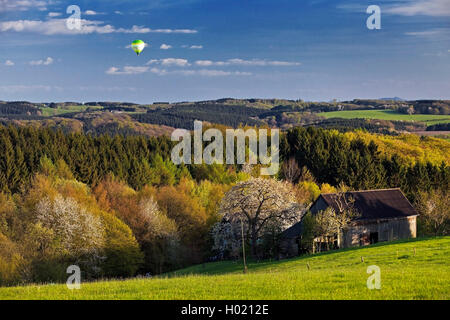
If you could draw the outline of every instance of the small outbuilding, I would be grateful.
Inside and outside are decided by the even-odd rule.
[[[358,213],[357,217],[352,221],[347,229],[339,236],[334,239],[333,248],[343,248],[357,246],[362,246],[383,241],[390,241],[400,239],[416,238],[416,218],[418,214],[414,208],[399,188],[394,189],[388,189],[357,191],[343,193],[344,197],[351,200],[352,209]],[[283,256],[295,256],[302,253],[302,220],[283,232],[281,236],[280,251]],[[339,212],[351,204],[339,200],[342,194],[332,193],[321,194],[317,200],[311,206],[310,211],[313,215],[330,207]]]

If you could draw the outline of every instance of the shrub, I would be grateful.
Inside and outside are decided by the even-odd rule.
[[[0,234],[0,285],[9,285],[17,283],[21,280],[21,273],[23,266],[24,268],[25,261],[21,254],[20,254],[18,246],[1,233]]]

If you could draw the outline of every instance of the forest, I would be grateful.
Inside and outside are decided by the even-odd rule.
[[[323,192],[400,187],[412,203],[426,213],[429,199],[448,199],[450,178],[449,143],[440,139],[411,136],[399,137],[376,135],[361,131],[341,133],[337,131],[311,127],[290,129],[281,135],[280,155],[283,162],[277,177],[265,179],[259,177],[258,165],[174,165],[170,159],[170,151],[174,143],[166,136],[156,137],[109,135],[92,136],[81,133],[66,133],[61,130],[15,126],[0,126],[0,284],[59,281],[65,277],[65,267],[71,263],[80,264],[86,278],[127,277],[139,274],[158,274],[190,265],[224,257],[220,248],[223,242],[224,205],[232,203],[236,188],[250,186],[250,190],[287,190],[273,195],[274,202],[287,203],[288,196],[298,210],[306,208]],[[281,230],[279,225],[269,224],[253,236],[249,236],[253,257],[268,258],[276,256],[276,240]],[[437,231],[425,219],[420,228],[423,234],[446,233],[449,220],[444,220],[444,228]],[[293,163],[298,174],[291,175]]]
[[[248,125],[263,125],[262,121],[255,119],[259,114],[264,113],[264,110],[255,108],[229,105],[203,104],[198,105],[193,105],[175,106],[169,109],[163,108],[165,109],[148,110],[146,114],[138,114],[134,115],[132,117],[140,122],[164,125],[192,130],[194,120],[209,121],[207,122],[216,123],[236,127],[241,124]]]

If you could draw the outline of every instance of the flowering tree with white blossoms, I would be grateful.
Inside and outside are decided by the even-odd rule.
[[[48,197],[41,200],[36,207],[36,222],[45,228],[51,230],[59,244],[58,254],[61,256],[69,256],[78,260],[75,263],[84,264],[90,268],[93,272],[99,272],[98,265],[103,258],[100,254],[104,244],[105,230],[100,218],[79,205],[73,198],[64,198],[59,195],[52,200]]]
[[[228,221],[221,221],[213,226],[211,233],[212,233],[214,243],[212,249],[218,251],[219,255],[215,257],[216,259],[233,258],[239,258],[242,248],[241,229],[241,225],[236,223],[232,223]]]
[[[272,179],[254,178],[237,184],[228,192],[225,195],[221,202],[220,211],[224,221],[232,225],[228,228],[215,228],[221,232],[215,236],[215,240],[219,240],[220,237],[227,238],[222,231],[228,231],[237,236],[242,220],[246,239],[250,240],[251,250],[252,257],[257,257],[257,246],[260,239],[268,232],[273,232],[275,227],[281,231],[289,227],[300,220],[305,209],[295,202],[295,193],[292,184]],[[230,245],[232,248],[237,246]],[[236,236],[232,237],[236,240]]]

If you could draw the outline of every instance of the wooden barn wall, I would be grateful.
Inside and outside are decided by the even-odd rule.
[[[378,242],[398,240],[399,239],[416,238],[416,217],[411,217],[403,218],[386,220],[373,223],[362,224],[351,228],[350,230],[344,233],[343,242],[343,247],[349,247],[361,245],[360,241],[363,235],[378,232]]]

